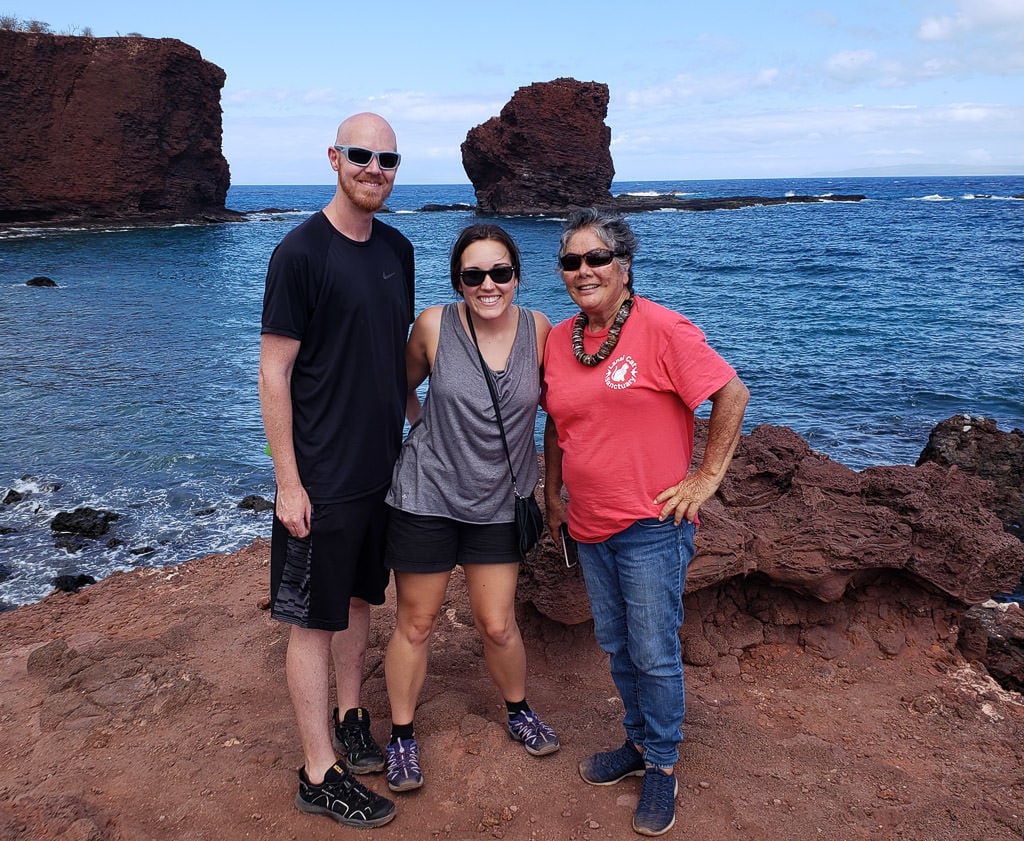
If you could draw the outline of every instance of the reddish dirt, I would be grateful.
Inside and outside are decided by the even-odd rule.
[[[0,616],[0,838],[77,841],[171,839],[329,839],[352,831],[296,811],[293,803],[300,752],[283,676],[286,630],[260,609],[268,576],[267,547],[262,542],[231,556],[214,556],[179,567],[118,574],[75,595],[60,594]],[[909,648],[895,659],[863,654],[825,661],[795,647],[762,645],[742,656],[738,668],[689,667],[686,736],[678,771],[677,823],[667,838],[718,841],[741,839],[928,839],[932,841],[1017,841],[1024,836],[1024,706],[1021,695],[1002,691],[985,675],[944,651]],[[576,774],[580,757],[621,744],[621,707],[588,623],[567,629],[524,607],[521,621],[530,659],[530,702],[560,734],[562,751],[541,759],[529,757],[502,729],[503,707],[484,666],[460,580],[454,580],[438,628],[416,725],[426,783],[415,793],[398,796],[397,819],[372,833],[380,839],[627,839],[640,781],[633,777],[613,787],[587,787]],[[391,626],[391,604],[375,611],[364,696],[379,740],[386,739],[388,715],[381,657]],[[387,790],[380,774],[362,778],[382,794]]]

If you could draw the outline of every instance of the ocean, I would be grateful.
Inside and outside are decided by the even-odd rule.
[[[330,199],[332,187],[232,186],[227,207],[252,214],[242,223],[140,229],[24,229],[0,234],[0,497],[20,498],[0,506],[0,605],[11,607],[40,599],[58,574],[82,573],[101,578],[114,570],[177,563],[214,552],[232,551],[270,532],[270,514],[240,510],[237,503],[250,493],[273,498],[272,466],[265,448],[256,389],[261,304],[266,266],[273,247],[287,231]],[[934,424],[959,412],[995,418],[1001,429],[1024,428],[1024,200],[1024,176],[1004,177],[815,179],[614,183],[613,193],[673,193],[693,197],[864,194],[866,201],[799,204],[710,212],[654,211],[629,216],[639,240],[635,269],[637,291],[690,317],[752,389],[745,429],[764,423],[790,426],[818,450],[853,468],[915,462]],[[454,299],[447,276],[447,252],[458,230],[475,220],[471,185],[397,185],[384,218],[413,240],[417,263],[417,309]],[[554,267],[560,219],[503,218],[524,253],[520,302],[558,321],[575,312]],[[73,554],[55,547],[49,524],[56,512],[83,506],[119,512],[109,534]],[[25,281],[41,274],[57,281],[59,289],[29,288]],[[466,205],[466,210],[419,212],[427,204]]]

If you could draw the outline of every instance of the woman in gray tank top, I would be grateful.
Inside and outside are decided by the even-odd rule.
[[[414,323],[406,353],[410,431],[394,470],[388,502],[392,508],[385,561],[396,575],[397,621],[385,656],[385,674],[392,714],[392,736],[386,751],[388,787],[397,792],[418,788],[423,782],[413,724],[416,703],[425,680],[429,644],[453,568],[462,564],[475,625],[481,636],[487,667],[506,703],[510,736],[535,757],[558,751],[559,739],[526,703],[526,654],[514,610],[519,557],[515,528],[511,479],[491,397],[466,318],[469,313],[496,392],[519,492],[532,492],[538,475],[534,430],[540,385],[539,372],[550,323],[544,315],[514,305],[520,266],[518,247],[499,225],[477,224],[464,229],[453,246],[450,264],[452,285],[462,301],[426,309]],[[429,377],[428,391],[422,407],[415,390]]]

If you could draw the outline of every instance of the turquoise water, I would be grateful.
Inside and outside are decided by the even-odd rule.
[[[0,242],[0,497],[12,488],[24,494],[22,502],[0,506],[0,548],[0,601],[18,605],[46,595],[53,575],[76,570],[99,576],[127,566],[174,563],[216,551],[230,551],[270,531],[269,515],[237,510],[237,502],[250,492],[272,498],[272,469],[264,447],[255,383],[264,272],[272,248],[287,231],[330,198],[331,187],[233,187],[227,205],[242,212],[283,207],[291,212],[254,213],[246,223],[137,230],[7,232]],[[706,212],[655,212],[630,216],[641,245],[635,262],[637,291],[687,314],[736,368],[753,391],[746,428],[762,423],[791,426],[817,449],[852,467],[915,462],[934,424],[958,412],[994,417],[1002,429],[1024,428],[1024,206],[1024,177],[909,179],[833,179],[615,184],[614,192],[676,192],[698,196],[862,193],[868,200]],[[477,218],[469,211],[415,212],[426,204],[474,203],[471,186],[397,186],[387,221],[404,231],[417,248],[418,308],[452,299],[446,266],[449,247],[459,229]],[[559,321],[574,312],[554,267],[559,219],[501,219],[523,248],[521,302]],[[54,548],[48,525],[54,513],[83,505],[121,512],[111,534],[124,543],[110,548],[101,542],[74,555]],[[60,289],[31,289],[23,283],[35,275],[51,276]]]

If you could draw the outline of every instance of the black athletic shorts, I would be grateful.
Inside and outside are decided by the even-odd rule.
[[[356,597],[375,605],[383,604],[389,573],[383,562],[386,530],[389,509],[384,500],[386,489],[377,493],[346,502],[312,505],[311,533],[303,539],[294,539],[275,515],[272,531],[271,566],[271,618],[306,628],[333,631],[345,630],[348,626],[350,598]]]
[[[517,563],[521,560],[518,550],[518,542],[514,523],[471,524],[444,517],[415,514],[397,509],[391,509],[388,528],[385,566],[397,571],[427,573],[450,571],[458,564],[480,564]]]

